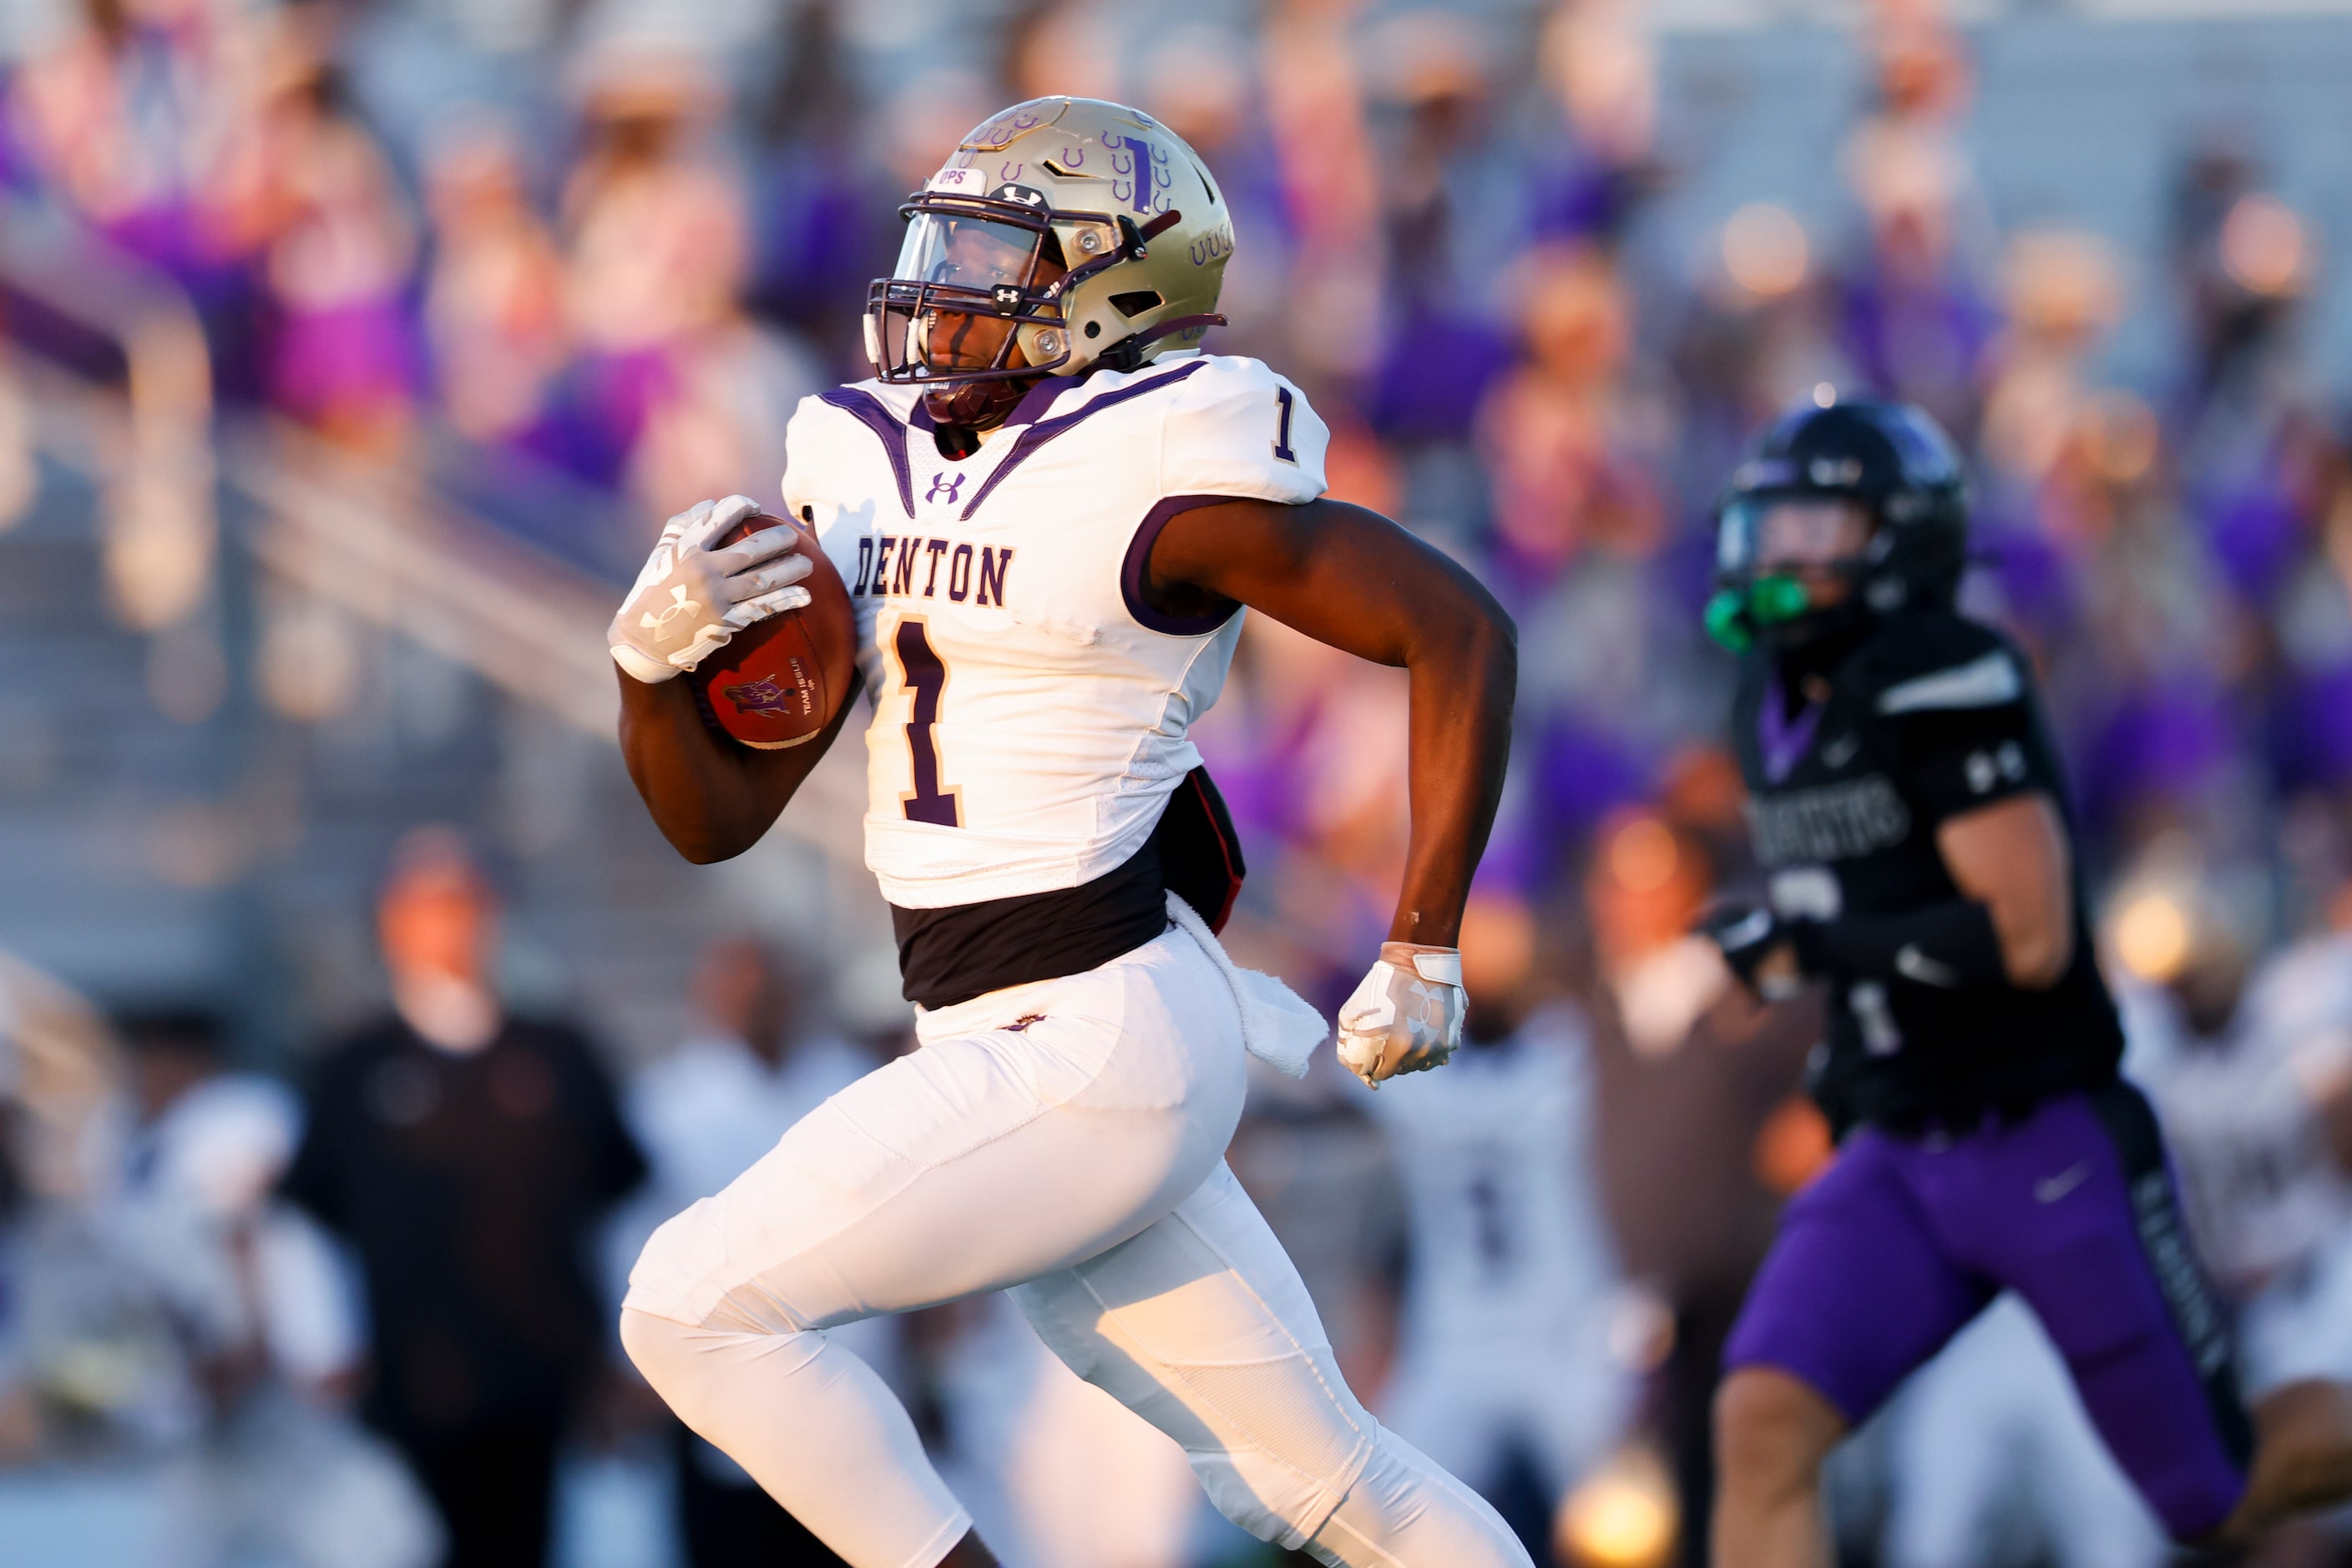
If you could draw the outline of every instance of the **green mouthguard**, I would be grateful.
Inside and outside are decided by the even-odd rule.
[[[1753,646],[1758,627],[1792,621],[1810,608],[1810,597],[1802,583],[1791,576],[1775,575],[1759,579],[1744,590],[1726,589],[1712,596],[1704,611],[1704,624],[1711,637],[1730,651],[1742,654]]]

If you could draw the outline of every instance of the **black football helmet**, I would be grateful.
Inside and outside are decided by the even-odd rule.
[[[1791,648],[1862,620],[1916,605],[1951,605],[1966,563],[1968,490],[1962,461],[1953,443],[1928,416],[1913,405],[1865,398],[1845,400],[1828,395],[1787,412],[1766,434],[1753,454],[1736,469],[1717,510],[1717,592],[1706,608],[1706,626],[1717,641],[1739,653],[1758,644]],[[1862,552],[1830,565],[1849,579],[1854,589],[1832,606],[1815,606],[1804,584],[1791,575],[1761,574],[1758,564],[1759,524],[1774,504],[1807,500],[1850,500],[1868,515],[1873,528]]]

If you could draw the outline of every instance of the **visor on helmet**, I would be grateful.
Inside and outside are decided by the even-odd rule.
[[[1801,492],[1735,496],[1719,512],[1716,573],[1719,591],[1708,604],[1706,617],[1710,634],[1735,651],[1744,651],[1761,634],[1790,627],[1816,612],[1831,609],[1848,596],[1871,561],[1875,529],[1871,514],[1857,501],[1840,496]]]
[[[1851,572],[1866,561],[1874,528],[1869,513],[1857,501],[1835,496],[1785,494],[1738,497],[1724,505],[1719,517],[1717,562],[1717,576],[1727,579]]]

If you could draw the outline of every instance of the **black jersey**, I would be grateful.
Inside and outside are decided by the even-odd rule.
[[[2068,797],[2022,655],[1996,631],[1948,611],[1915,611],[1887,619],[1834,666],[1819,703],[1789,700],[1768,655],[1747,658],[1734,705],[1735,747],[1749,792],[1749,828],[1778,911],[1790,918],[1900,915],[1961,897],[1937,848],[1937,828],[1947,820],[2021,793],[2043,792],[2067,815]],[[1969,1124],[1989,1110],[2019,1110],[2045,1097],[2113,1079],[2124,1043],[2114,1005],[2097,969],[2077,869],[2073,963],[2056,986],[2038,993],[2000,985],[1958,991],[1903,976],[1835,983],[1816,1093],[1834,1121],[1868,1120],[1896,1126]]]

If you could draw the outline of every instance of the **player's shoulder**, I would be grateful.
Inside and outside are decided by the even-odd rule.
[[[788,434],[797,426],[812,426],[829,432],[845,426],[864,425],[877,430],[893,426],[902,430],[912,419],[922,388],[870,378],[822,388],[800,397],[787,424]]]
[[[2022,651],[2000,630],[1952,610],[1935,606],[1888,617],[1855,654],[1847,668],[1876,716],[1893,719],[1916,714],[1976,711],[2006,707],[2024,701],[2032,690],[2032,668]]]
[[[1156,403],[1160,426],[1163,484],[1168,492],[1255,496],[1287,502],[1307,501],[1323,493],[1329,430],[1297,385],[1260,360],[1244,356],[1198,355],[1162,374],[1181,376]]]

